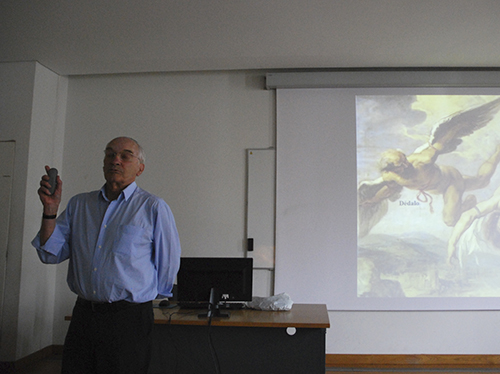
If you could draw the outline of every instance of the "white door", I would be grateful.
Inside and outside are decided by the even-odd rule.
[[[10,216],[11,196],[13,173],[15,146],[15,141],[0,141],[0,316],[3,316],[3,309],[4,293],[6,269],[8,236]]]

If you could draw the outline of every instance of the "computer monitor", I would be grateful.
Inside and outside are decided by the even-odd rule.
[[[253,258],[225,257],[182,257],[179,271],[177,275],[177,296],[179,305],[181,305],[204,308],[209,304],[212,289],[216,292],[215,299],[222,303],[242,303],[252,300]]]

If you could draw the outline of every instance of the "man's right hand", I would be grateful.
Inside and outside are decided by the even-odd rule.
[[[40,183],[40,187],[38,190],[38,194],[43,205],[43,210],[44,214],[49,215],[56,215],[61,201],[62,189],[62,182],[59,176],[57,176],[57,185],[55,190],[52,196],[49,191],[50,186],[49,181],[49,176],[46,174],[42,176]],[[50,166],[45,166],[46,173],[50,170]]]

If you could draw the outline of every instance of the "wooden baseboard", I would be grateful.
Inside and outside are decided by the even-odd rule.
[[[443,355],[421,354],[410,355],[390,354],[326,354],[326,368],[352,368],[385,369],[491,369],[500,369],[500,355]],[[14,362],[0,362],[0,373],[12,373],[16,370],[27,367],[35,362],[42,360],[53,355],[62,355],[63,345],[52,345]]]
[[[429,354],[407,355],[385,354],[374,355],[364,354],[326,354],[326,367],[349,368],[372,368],[397,369],[401,368],[424,369],[436,368],[437,369],[470,369],[474,368],[489,369],[500,369],[500,355],[435,355]]]
[[[34,353],[13,362],[0,362],[0,373],[13,373],[17,370],[25,368],[30,365],[46,358],[54,355],[58,355],[62,354],[63,349],[63,345],[53,345],[44,348]]]

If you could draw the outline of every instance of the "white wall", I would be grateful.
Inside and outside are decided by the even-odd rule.
[[[40,224],[41,208],[36,192],[45,161],[61,165],[62,157],[62,143],[56,147],[54,142],[64,131],[63,113],[59,110],[65,107],[65,78],[60,77],[36,62],[0,64],[0,136],[1,140],[15,140],[16,144],[10,226],[8,244],[8,253],[4,305],[1,318],[0,357],[1,361],[10,361],[18,359],[52,344],[55,268],[47,267],[40,263],[30,243]]]
[[[52,336],[53,332],[56,267],[41,264],[31,244],[34,235],[39,230],[42,211],[42,206],[36,191],[39,187],[40,177],[45,173],[44,166],[48,164],[62,171],[62,163],[64,132],[64,125],[67,89],[67,78],[61,77],[36,63],[29,147],[29,157],[27,173],[25,222],[25,228],[23,236],[23,252],[21,272],[20,297],[20,310],[18,326],[19,336],[17,344],[18,348],[18,356],[22,357],[52,344]]]
[[[498,354],[498,332],[496,328],[500,322],[500,313],[496,311],[466,311],[440,312],[436,311],[412,312],[367,312],[344,311],[329,313],[331,327],[327,333],[327,353],[348,354],[448,354],[458,355],[475,354],[481,355]]]
[[[35,63],[26,63],[22,64],[0,64],[0,113],[1,117],[0,126],[0,137],[4,140],[16,140],[16,149],[12,195],[11,214],[8,247],[8,255],[5,284],[4,308],[2,312],[0,350],[2,360],[13,360],[16,354],[17,324],[19,310],[19,287],[21,267],[22,247],[22,236],[17,234],[23,230],[24,224],[24,200],[26,185],[26,176],[28,160],[29,132],[31,115],[35,67]]]
[[[119,135],[131,136],[142,144],[146,152],[146,170],[137,181],[140,186],[165,199],[172,209],[177,223],[184,256],[244,256],[245,246],[246,148],[268,148],[275,144],[274,92],[264,90],[264,74],[239,72],[217,73],[187,73],[71,77],[69,81],[63,172],[61,176],[64,184],[63,203],[76,193],[100,188],[104,182],[102,171],[103,150],[108,141]],[[56,314],[61,322],[70,311],[75,298],[66,290],[66,266],[60,266],[58,271]],[[62,344],[68,323],[56,327],[55,344]]]

